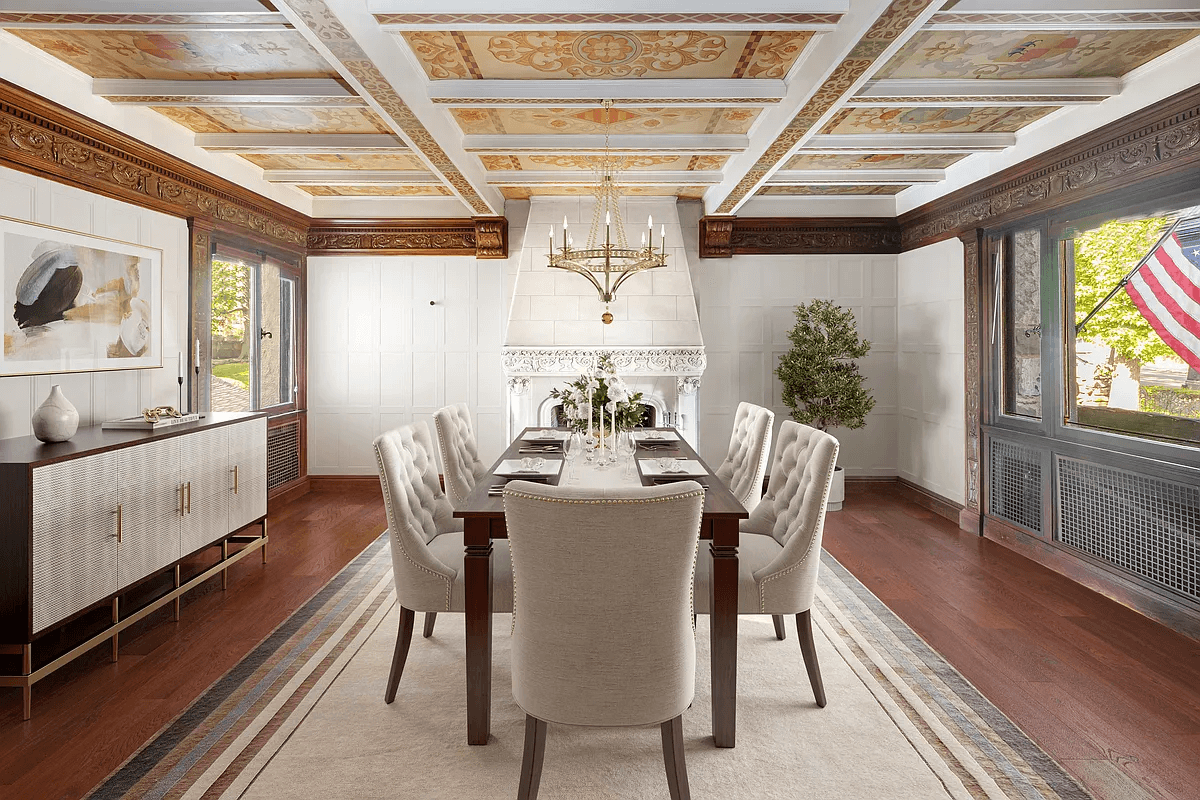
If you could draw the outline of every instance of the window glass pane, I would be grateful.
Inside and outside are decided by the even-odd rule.
[[[1063,256],[1066,261],[1068,321],[1065,338],[1074,378],[1072,396],[1068,397],[1067,422],[1158,437],[1194,440],[1200,428],[1200,377],[1185,359],[1197,360],[1189,351],[1188,329],[1200,329],[1200,304],[1189,297],[1188,281],[1200,280],[1200,220],[1169,215],[1109,221],[1064,242]]]
[[[1035,418],[1041,418],[1041,303],[1040,288],[1041,266],[1041,239],[1039,229],[1014,232],[1002,291],[1004,308],[1004,340],[1002,385],[1004,390],[1004,413]]]
[[[251,291],[251,268],[243,262],[223,259],[217,255],[212,263],[211,394],[211,406],[213,411],[247,411],[252,409],[251,390],[251,366],[254,341],[251,337],[252,300]]]

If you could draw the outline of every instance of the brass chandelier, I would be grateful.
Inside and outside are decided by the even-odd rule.
[[[555,226],[550,227],[550,251],[547,262],[550,267],[567,270],[582,275],[595,287],[606,308],[601,320],[606,324],[611,324],[613,317],[608,307],[620,286],[633,275],[666,265],[665,225],[661,225],[659,249],[654,249],[652,216],[647,218],[648,231],[643,234],[640,247],[635,249],[628,246],[620,208],[619,167],[609,148],[609,135],[612,117],[612,100],[605,100],[602,105],[604,110],[604,151],[597,169],[594,210],[586,246],[582,249],[575,249],[568,228],[568,220],[564,217],[562,233],[557,252]]]

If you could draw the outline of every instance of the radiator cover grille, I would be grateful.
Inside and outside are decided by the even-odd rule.
[[[300,428],[298,420],[275,427],[269,428],[267,432],[267,485],[268,491],[300,478]]]
[[[1200,531],[1200,489],[1119,469],[1059,456],[1057,488],[1060,518],[1057,540],[1153,582],[1195,599],[1200,599],[1197,538]]]
[[[989,513],[1038,533],[1042,532],[1042,480],[1041,457],[1037,450],[1008,442],[992,439],[990,453],[990,470]]]

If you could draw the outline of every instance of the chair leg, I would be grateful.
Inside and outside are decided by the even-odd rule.
[[[820,671],[811,624],[811,610],[807,610],[798,614],[796,618],[798,636],[804,661],[810,682],[818,707],[825,707],[827,702]]]
[[[522,768],[517,800],[536,800],[539,788],[546,741],[547,723],[527,714]]]
[[[434,612],[425,612],[423,638],[430,638],[433,633],[437,614]]]
[[[397,638],[392,663],[385,694],[385,703],[390,704],[394,701],[397,689],[403,672],[411,642],[415,619],[414,611],[401,606]]]
[[[783,615],[772,615],[776,636],[778,640],[784,640],[786,637],[786,631],[784,625],[784,619]]]
[[[662,743],[669,790],[672,800],[690,800],[690,791],[683,743],[682,714],[661,724]]]

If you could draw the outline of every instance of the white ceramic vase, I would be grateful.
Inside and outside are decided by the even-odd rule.
[[[844,471],[842,467],[838,466],[835,470],[829,493],[827,504],[827,511],[837,511],[841,510],[844,499]]]
[[[43,442],[63,442],[68,440],[77,432],[79,419],[78,411],[62,393],[59,385],[55,384],[51,388],[50,394],[34,413],[31,419],[34,435]]]

